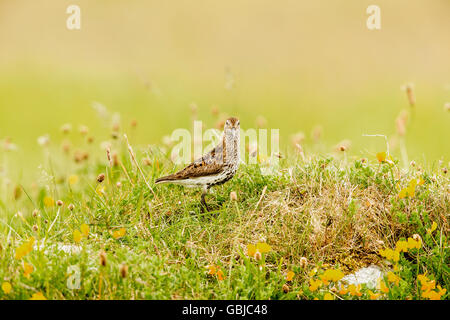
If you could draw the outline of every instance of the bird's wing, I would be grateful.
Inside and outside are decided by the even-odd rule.
[[[220,173],[223,169],[223,156],[224,158],[223,149],[223,144],[221,143],[209,152],[193,162],[183,169],[173,174],[168,176],[162,177],[156,180],[156,183],[161,182],[175,180],[179,180],[199,177],[213,175]]]
[[[179,179],[192,178],[211,175],[219,173],[223,170],[223,146],[221,143],[209,152],[193,162],[185,168],[174,174]]]

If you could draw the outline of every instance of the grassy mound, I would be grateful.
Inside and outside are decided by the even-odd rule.
[[[419,165],[412,165],[406,170],[400,168],[396,159],[382,157],[350,160],[346,157],[281,158],[279,170],[272,175],[263,175],[260,169],[267,164],[242,165],[234,178],[207,196],[207,201],[215,210],[201,214],[199,191],[171,185],[155,186],[153,180],[175,169],[171,161],[154,146],[130,153],[124,141],[116,140],[114,148],[120,151],[94,159],[79,154],[55,156],[56,152],[48,152],[47,165],[42,169],[39,181],[30,185],[6,185],[0,204],[0,280],[2,284],[0,299],[46,298],[51,299],[371,299],[447,299],[449,286],[448,221],[450,210],[448,177],[442,168],[423,168]],[[339,282],[344,275],[372,263],[384,268],[386,276],[376,288],[349,286]]]

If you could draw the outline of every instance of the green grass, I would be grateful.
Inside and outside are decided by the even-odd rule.
[[[401,279],[398,285],[387,281],[389,293],[381,295],[381,299],[421,299],[421,286],[416,280],[418,274],[425,274],[446,290],[450,290],[448,239],[450,205],[448,188],[449,180],[441,167],[424,167],[420,164],[402,169],[397,158],[391,163],[379,163],[373,155],[364,160],[346,155],[301,157],[294,155],[282,160],[279,174],[271,176],[261,174],[261,164],[241,166],[236,176],[223,186],[217,187],[207,199],[214,211],[201,213],[199,192],[173,185],[153,186],[154,179],[175,169],[168,157],[155,146],[134,148],[143,175],[130,157],[124,140],[114,140],[112,147],[118,154],[118,165],[110,166],[105,154],[92,151],[91,158],[75,164],[72,157],[54,149],[49,148],[37,183],[26,185],[7,184],[0,178],[4,190],[0,202],[0,281],[10,283],[13,289],[7,294],[0,289],[0,299],[27,299],[38,291],[50,299],[323,299],[328,291],[337,299],[369,299],[367,288],[361,288],[361,295],[340,294],[330,285],[311,291],[309,282],[327,269],[337,268],[346,274],[373,263],[394,271]],[[398,240],[409,238],[418,233],[422,240],[422,247],[401,254],[398,263],[386,260],[379,253],[380,249],[395,247]],[[247,245],[266,242],[272,248],[258,260],[247,255]],[[399,190],[407,186],[412,178],[422,178],[424,183],[416,187],[413,197],[399,198]],[[18,248],[31,237],[36,239],[34,249],[19,259],[14,258]],[[75,244],[73,233],[84,224],[89,225],[89,236]],[[217,275],[208,275],[208,265],[216,265],[224,273],[224,280],[219,280]],[[77,277],[70,268],[79,269],[80,289],[70,289],[67,284]],[[78,246],[79,252],[67,253],[58,249],[58,245]],[[28,278],[24,275],[24,261],[34,267]],[[120,228],[125,228],[126,234],[117,240],[112,234]],[[63,206],[44,204],[50,199],[63,201]],[[104,250],[107,259],[105,267],[100,264],[100,254]],[[126,277],[122,277],[120,269],[123,264],[129,267]],[[77,175],[78,183],[69,184],[69,175]],[[288,283],[285,277],[289,270],[296,274]],[[237,201],[230,200],[230,191],[237,192]],[[107,176],[100,184],[97,177],[101,172]],[[427,232],[435,221],[438,227],[431,233]],[[307,265],[302,265],[301,257],[307,258]],[[148,165],[143,165],[143,158],[150,160]],[[73,211],[69,210],[69,203],[74,205]],[[441,298],[448,299],[448,291]],[[310,273],[316,268],[317,275]],[[155,194],[147,186],[148,182]]]

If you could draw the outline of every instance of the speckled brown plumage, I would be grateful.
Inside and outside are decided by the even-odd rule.
[[[240,146],[240,124],[238,118],[229,118],[226,122],[224,128],[224,133],[221,142],[209,152],[193,162],[183,169],[173,174],[159,178],[155,182],[156,184],[167,183],[171,183],[184,185],[188,187],[203,187],[202,202],[207,208],[204,197],[210,187],[224,183],[232,178],[236,172],[238,168],[240,160],[240,154],[239,150]]]

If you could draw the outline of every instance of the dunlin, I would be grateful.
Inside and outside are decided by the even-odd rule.
[[[227,119],[224,125],[224,132],[220,143],[213,149],[209,152],[193,162],[183,169],[173,174],[159,178],[155,182],[155,184],[170,183],[183,185],[187,187],[201,187],[202,191],[201,202],[204,207],[209,210],[205,200],[205,196],[211,187],[225,183],[234,176],[238,168],[240,160],[240,121],[236,118],[232,117]]]

